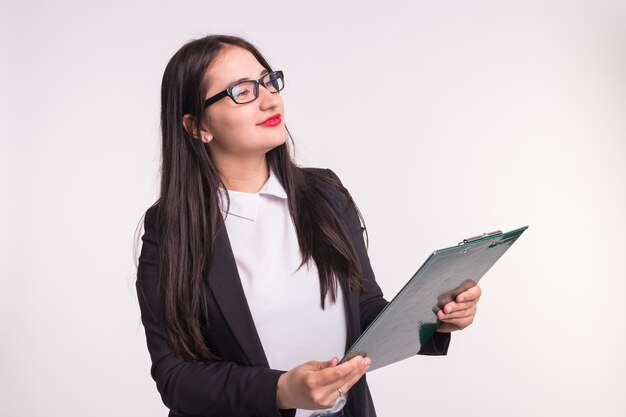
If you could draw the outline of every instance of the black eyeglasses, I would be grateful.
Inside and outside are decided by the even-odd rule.
[[[228,95],[236,104],[243,104],[251,102],[258,98],[259,94],[259,85],[261,85],[272,93],[280,92],[284,87],[284,77],[282,71],[273,71],[256,80],[247,80],[241,81],[219,93],[205,100],[204,106],[205,108]]]

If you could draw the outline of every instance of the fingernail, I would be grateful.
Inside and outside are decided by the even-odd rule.
[[[369,358],[365,358],[363,361],[364,366],[365,364],[366,369],[370,367],[371,363],[371,359]]]
[[[460,296],[458,299],[459,302],[463,302],[464,301],[464,297]]]

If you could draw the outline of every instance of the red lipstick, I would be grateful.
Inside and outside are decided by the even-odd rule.
[[[275,126],[281,123],[281,115],[279,114],[275,114],[267,119],[258,125],[265,126]]]

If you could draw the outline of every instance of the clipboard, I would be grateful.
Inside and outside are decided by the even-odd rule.
[[[369,372],[416,355],[421,348],[436,332],[438,321],[436,314],[445,304],[455,299],[457,295],[477,284],[484,275],[514,243],[529,226],[527,226],[505,233],[498,231],[462,240],[458,245],[434,251],[394,298],[379,314],[346,353],[341,363],[357,355],[368,356],[373,360]]]

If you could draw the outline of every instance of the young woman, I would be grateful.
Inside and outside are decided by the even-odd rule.
[[[218,416],[222,417],[348,415],[354,417],[376,416],[364,375],[371,359],[358,356],[340,365],[338,359],[387,304],[374,278],[365,247],[360,215],[350,195],[331,170],[298,168],[292,161],[287,142],[284,105],[279,92],[284,86],[284,73],[274,70],[253,45],[239,37],[214,35],[186,43],[169,61],[162,82],[162,165],[160,198],[146,213],[137,284],[142,317],[152,362],[152,376],[171,416]],[[451,332],[472,323],[481,289],[474,286],[438,312],[441,325],[432,340],[422,347],[421,354],[446,354]]]

